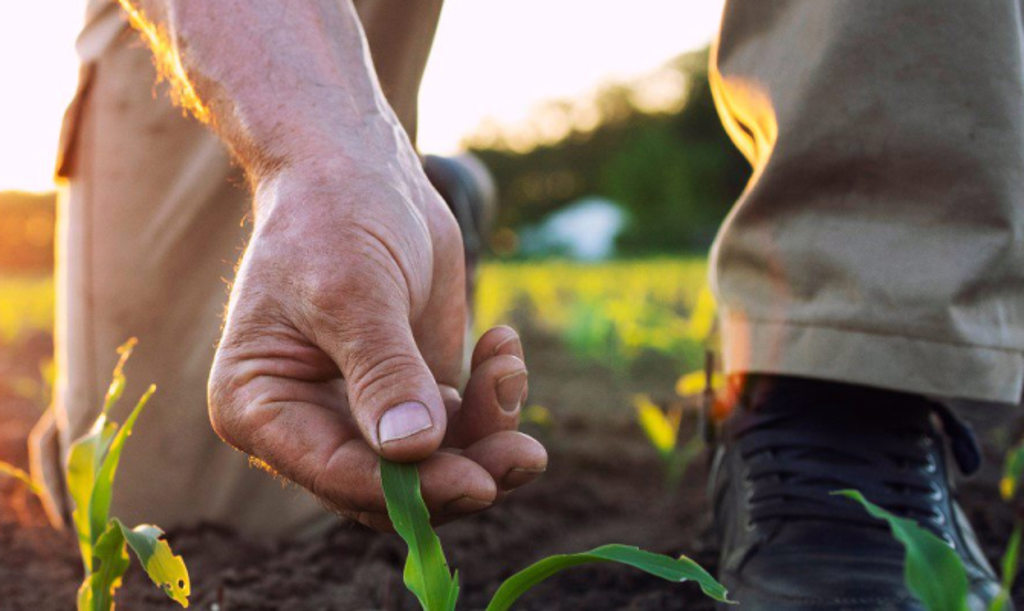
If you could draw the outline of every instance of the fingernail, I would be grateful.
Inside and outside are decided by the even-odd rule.
[[[499,379],[496,384],[496,393],[499,404],[502,409],[507,412],[515,412],[520,406],[521,401],[523,397],[527,374],[524,370],[515,373],[507,375]]]
[[[432,427],[432,421],[428,410],[422,403],[412,401],[403,403],[391,408],[383,414],[378,425],[378,437],[381,445],[409,437]]]
[[[545,469],[511,468],[502,480],[501,484],[501,488],[505,490],[509,490],[517,488],[528,483],[544,473]]]
[[[478,499],[468,496],[462,496],[445,504],[442,509],[442,513],[467,513],[479,511],[489,507],[492,503],[484,500]]]
[[[510,345],[516,347],[520,343],[518,335],[513,335],[506,338],[497,344],[494,348],[492,352],[493,355],[497,355],[502,354],[505,347]],[[518,350],[514,349],[508,352],[513,354],[517,353],[522,354],[522,349],[518,347]]]

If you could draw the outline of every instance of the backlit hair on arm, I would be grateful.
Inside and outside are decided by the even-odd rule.
[[[148,19],[142,8],[128,0],[119,0],[120,4],[127,14],[132,27],[139,31],[152,51],[159,79],[168,81],[171,86],[171,98],[174,103],[193,115],[202,123],[209,123],[211,118],[210,109],[199,97],[181,62],[180,53],[167,34],[165,27]]]

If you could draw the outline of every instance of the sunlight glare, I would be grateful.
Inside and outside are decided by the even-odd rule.
[[[519,124],[551,98],[577,98],[610,81],[638,78],[655,72],[661,64],[679,54],[708,44],[714,33],[724,0],[635,0],[627,4],[586,0],[447,0],[421,93],[420,144],[424,152],[454,152],[468,134]],[[52,190],[52,174],[61,116],[74,91],[78,72],[74,44],[84,10],[84,0],[35,0],[0,3],[0,80],[5,86],[0,118],[0,189]],[[680,84],[655,80],[636,102],[641,107],[659,107],[678,97]],[[594,108],[571,108],[573,126],[592,124],[599,116]],[[564,133],[567,125],[546,121],[541,135],[549,139]]]
[[[0,112],[0,189],[48,190],[53,188],[52,177],[60,124],[64,109],[74,93],[77,75],[77,63],[74,44],[84,11],[84,0],[33,0],[29,2],[5,3],[0,7],[0,83],[5,83]]]

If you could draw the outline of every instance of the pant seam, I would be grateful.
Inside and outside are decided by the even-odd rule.
[[[771,319],[732,314],[726,310],[724,318],[741,318],[760,325],[796,326],[807,328],[820,328],[843,332],[848,332],[885,337],[896,337],[909,341],[929,343],[953,347],[986,350],[1001,352],[1013,355],[1019,355],[1024,354],[1024,350],[1011,348],[934,339],[897,333],[885,333],[873,330],[835,324],[783,319]]]

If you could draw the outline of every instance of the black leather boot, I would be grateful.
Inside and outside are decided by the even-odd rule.
[[[998,581],[981,552],[972,529],[951,496],[945,449],[947,440],[962,472],[974,472],[981,460],[974,434],[945,407],[919,396],[843,384],[780,376],[751,378],[731,415],[718,429],[720,443],[713,462],[710,485],[721,548],[719,578],[745,611],[869,609],[919,610],[923,608],[904,586],[903,549],[892,537],[885,523],[871,518],[857,503],[828,493],[849,488],[860,490],[869,500],[898,515],[911,518],[947,541],[962,557],[968,573],[971,609],[983,609],[998,591]]]

